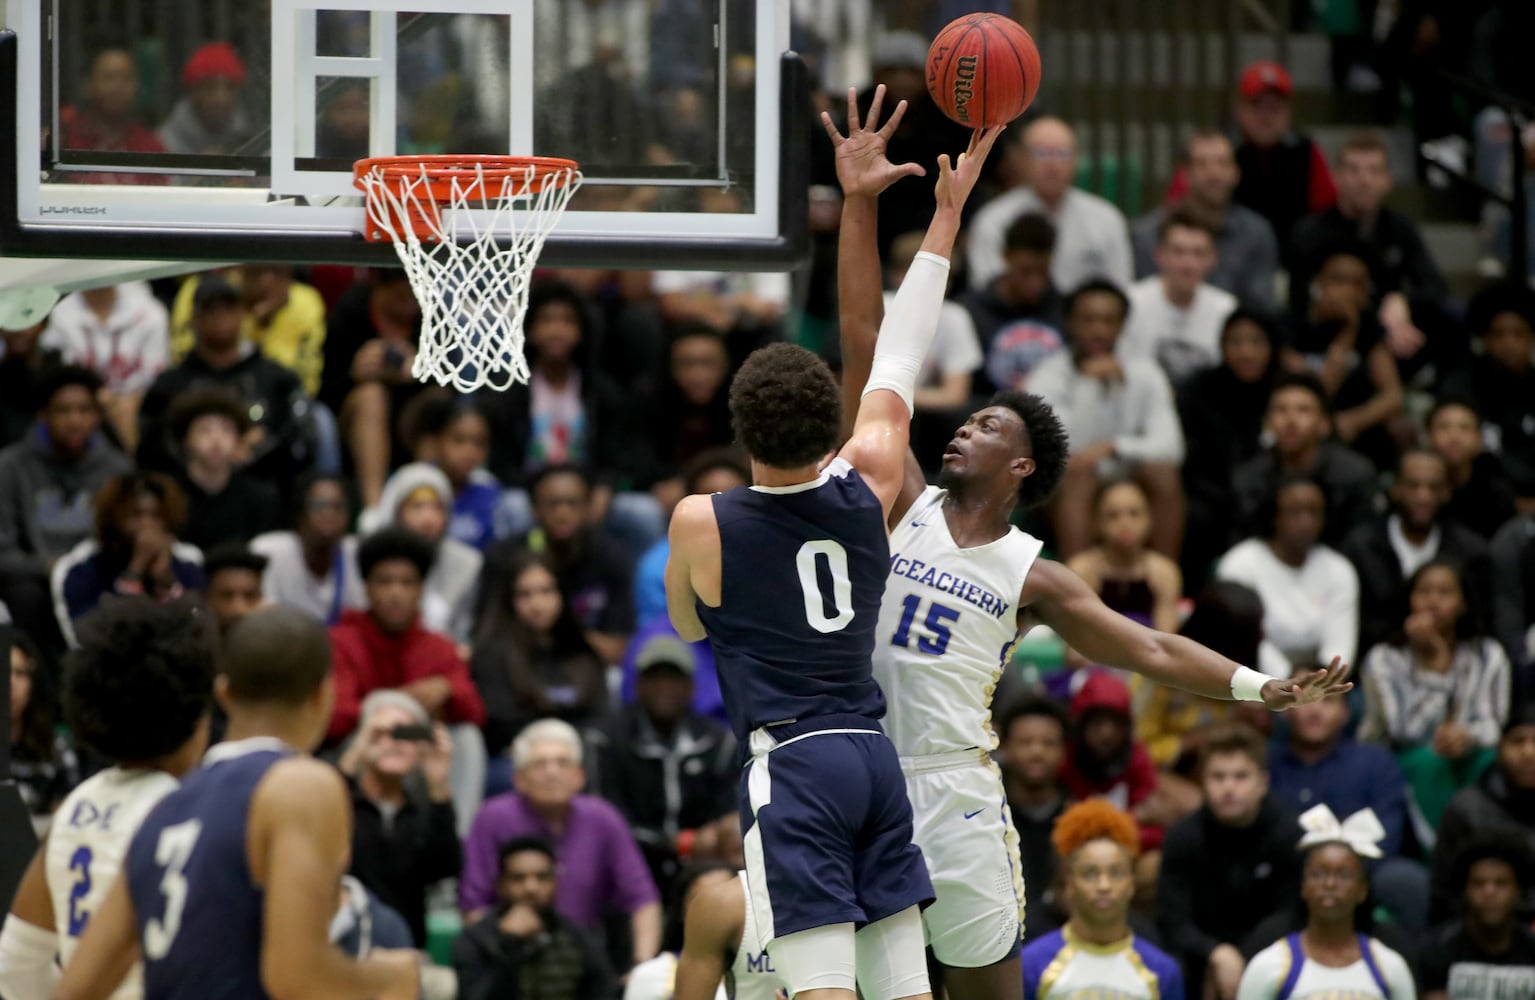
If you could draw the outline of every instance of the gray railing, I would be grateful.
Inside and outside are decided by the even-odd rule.
[[[1045,71],[1040,104],[1075,125],[1083,152],[1084,184],[1134,213],[1158,201],[1175,169],[1183,137],[1195,128],[1224,126],[1228,122],[1232,90],[1245,55],[1258,54],[1285,61],[1292,0],[1071,0],[1039,5],[1038,37]]]

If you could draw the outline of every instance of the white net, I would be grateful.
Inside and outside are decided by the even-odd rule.
[[[356,178],[367,196],[370,239],[391,239],[421,308],[422,322],[412,375],[422,381],[433,381],[466,393],[487,387],[497,391],[528,381],[529,370],[524,351],[524,323],[531,277],[544,244],[583,177],[573,163],[554,169],[534,163],[511,167],[465,162],[450,172],[433,174],[426,163],[401,168],[376,165]]]

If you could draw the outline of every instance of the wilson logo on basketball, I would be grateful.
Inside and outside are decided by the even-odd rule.
[[[979,60],[976,55],[960,56],[956,61],[953,91],[953,107],[960,122],[968,123],[972,120],[967,107],[974,96],[973,86]]]

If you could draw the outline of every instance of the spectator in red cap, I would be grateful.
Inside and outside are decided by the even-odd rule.
[[[182,82],[186,92],[157,133],[166,150],[174,153],[212,155],[234,153],[252,134],[252,122],[239,101],[246,78],[246,67],[232,46],[221,41],[203,45],[186,62],[182,71]]]
[[[1248,65],[1239,78],[1233,112],[1236,128],[1233,138],[1239,177],[1233,196],[1234,202],[1259,214],[1269,222],[1281,252],[1282,262],[1287,266],[1291,226],[1302,217],[1331,208],[1337,200],[1337,190],[1324,152],[1307,136],[1292,129],[1293,80],[1283,66],[1271,60],[1261,60]],[[1180,167],[1168,192],[1168,202],[1176,202],[1189,193],[1189,175]]]
[[[1094,672],[1070,700],[1073,734],[1060,778],[1074,802],[1099,797],[1138,815],[1143,850],[1161,846],[1162,826],[1147,824],[1140,808],[1150,800],[1158,785],[1158,772],[1145,746],[1133,736],[1130,690],[1122,680],[1108,672]]]
[[[1233,112],[1238,129],[1236,154],[1241,176],[1234,199],[1268,219],[1282,248],[1287,248],[1291,227],[1300,217],[1332,207],[1336,200],[1336,189],[1325,154],[1309,137],[1292,129],[1292,79],[1284,67],[1268,60],[1251,63],[1241,75]]]

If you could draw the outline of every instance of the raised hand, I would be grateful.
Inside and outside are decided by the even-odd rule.
[[[938,209],[956,212],[961,210],[979,177],[987,156],[1006,125],[974,130],[968,148],[952,165],[947,154],[940,155],[938,163],[940,172],[935,194]]]
[[[1351,690],[1353,685],[1349,679],[1350,667],[1342,662],[1341,657],[1334,657],[1329,666],[1323,669],[1295,675],[1287,680],[1273,679],[1264,685],[1261,692],[1265,706],[1272,711],[1284,711],[1299,705],[1314,703]]]
[[[866,120],[860,126],[856,88],[848,89],[848,112],[849,134],[844,137],[838,130],[829,113],[822,111],[821,120],[834,145],[837,175],[845,197],[876,197],[897,180],[907,176],[923,176],[926,170],[917,163],[892,164],[887,157],[887,147],[907,108],[907,101],[900,101],[884,127],[877,128],[886,87],[882,83],[876,89]]]

